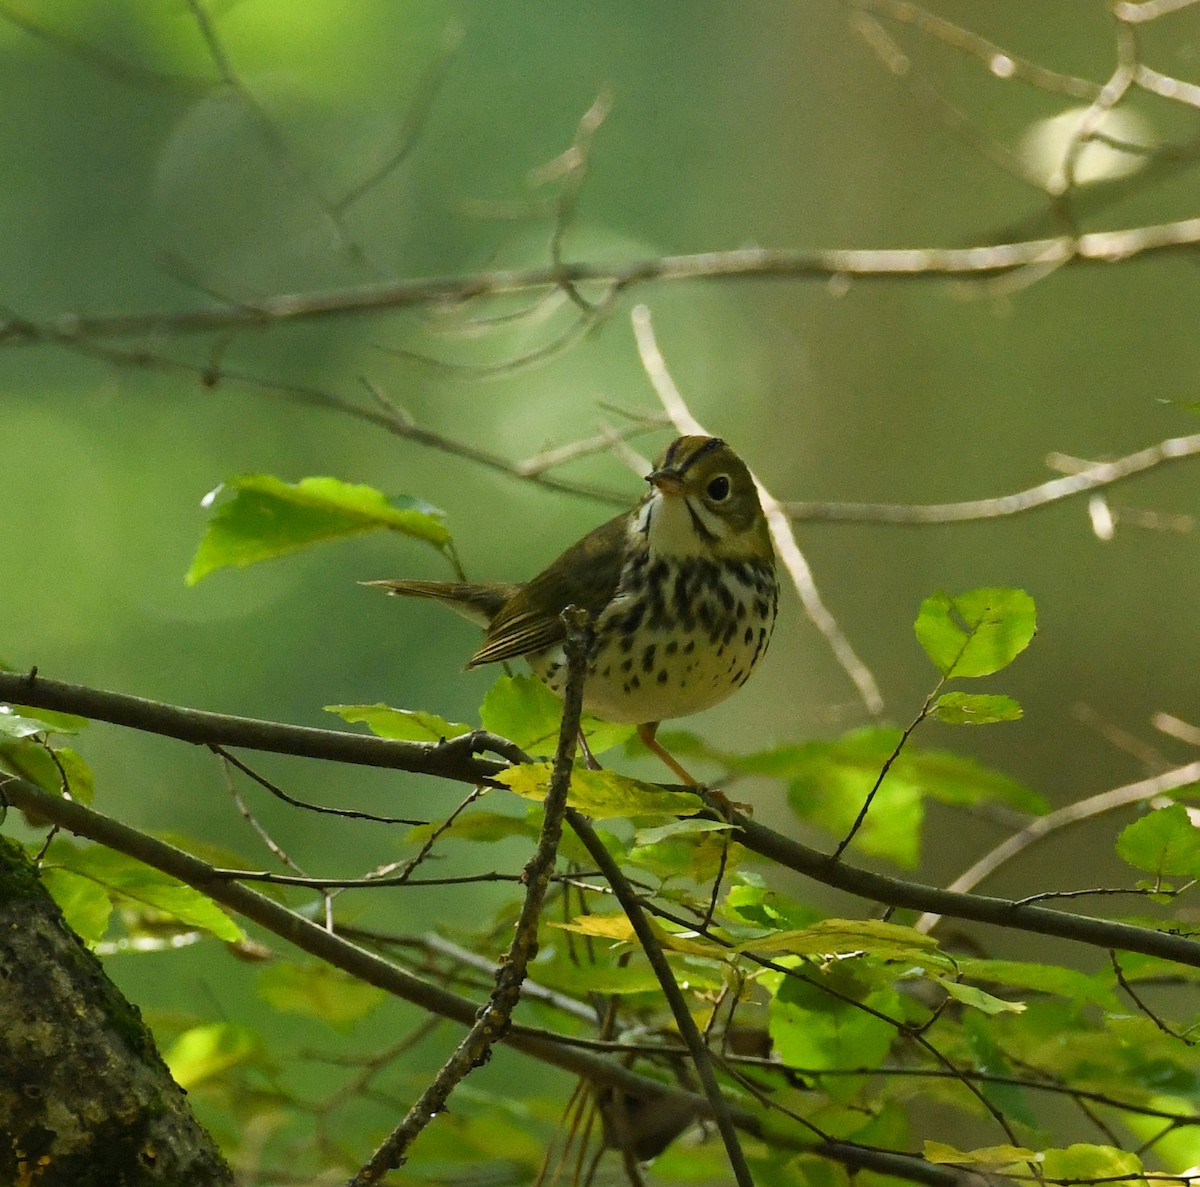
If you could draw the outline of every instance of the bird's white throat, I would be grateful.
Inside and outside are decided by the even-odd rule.
[[[727,525],[707,509],[679,494],[666,495],[656,488],[642,506],[634,524],[634,530],[645,537],[653,554],[679,557],[711,555],[713,538],[720,539],[727,534]],[[697,529],[697,519],[705,534]]]

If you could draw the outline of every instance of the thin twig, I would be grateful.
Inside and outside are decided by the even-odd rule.
[[[527,889],[516,924],[514,938],[497,971],[495,990],[460,1044],[413,1105],[404,1119],[350,1181],[351,1187],[368,1187],[407,1160],[407,1150],[433,1118],[444,1110],[450,1094],[467,1075],[490,1058],[492,1048],[508,1031],[530,960],[536,954],[538,926],[547,888],[556,862],[581,715],[591,626],[587,613],[572,606],[562,612],[567,634],[564,641],[567,672],[563,712],[550,784],[545,800],[543,822],[537,846],[524,870]]]
[[[226,764],[234,767],[279,799],[290,806],[317,813],[392,825],[400,824],[412,826],[421,826],[430,822],[419,819],[383,816],[355,809],[341,809],[301,800],[290,795],[218,744],[209,744],[209,749]]]
[[[683,1040],[691,1056],[726,1150],[735,1181],[742,1187],[753,1187],[753,1180],[738,1138],[733,1119],[716,1077],[711,1055],[699,1031],[660,944],[632,887],[586,818],[574,810],[567,810],[567,820],[607,880],[632,926],[642,949],[656,977]]]
[[[1154,1011],[1146,1003],[1131,986],[1125,977],[1115,950],[1109,950],[1110,963],[1118,984],[1126,993],[1138,1009],[1142,1013],[1163,1033],[1182,1042],[1188,1046],[1196,1046],[1197,1040],[1177,1031],[1167,1023]]]

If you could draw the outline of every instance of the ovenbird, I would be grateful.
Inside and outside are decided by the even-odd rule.
[[[394,594],[438,599],[487,629],[484,641],[465,667],[523,657],[550,688],[561,695],[566,679],[561,611],[572,604],[589,612],[593,628],[584,687],[584,708],[604,720],[637,725],[640,739],[688,784],[696,782],[654,738],[659,721],[700,712],[724,700],[744,683],[767,649],[777,612],[778,585],[769,530],[750,471],[733,450],[720,438],[684,435],[667,447],[646,479],[651,488],[634,509],[597,527],[526,584],[413,581],[374,581]]]

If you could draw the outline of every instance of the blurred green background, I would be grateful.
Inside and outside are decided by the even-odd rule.
[[[964,246],[1081,229],[1130,226],[1195,215],[1196,169],[1187,158],[1080,190],[1057,216],[1044,195],[1002,172],[921,98],[933,88],[1004,149],[1075,101],[993,74],[971,55],[884,20],[912,58],[907,76],[885,69],[849,5],[810,2],[671,0],[593,4],[249,0],[207,6],[242,94],[228,84],[185,3],[0,3],[0,304],[18,318],[183,310],[283,293],[547,262],[551,221],[530,174],[570,145],[578,120],[604,86],[613,96],[564,245],[567,259],[598,262],[740,247]],[[606,405],[652,414],[658,407],[637,359],[627,311],[645,300],[675,379],[702,423],[730,440],[780,498],[918,503],[1001,495],[1048,478],[1047,452],[1099,459],[1197,430],[1197,265],[1183,254],[996,284],[715,280],[639,288],[590,336],[536,369],[488,371],[551,341],[569,314],[471,325],[514,304],[337,318],[215,337],[160,336],[102,345],[336,393],[367,405],[364,377],[422,426],[518,460],[621,421]],[[323,704],[384,701],[471,722],[493,672],[460,673],[477,633],[437,607],[390,602],[355,582],[385,576],[443,576],[445,563],[412,541],[368,537],[184,587],[183,576],[206,520],[201,496],[235,474],[328,475],[426,499],[443,509],[470,575],[521,580],[611,511],[422,449],[338,413],[191,373],[98,358],[85,344],[29,345],[0,348],[1,657],[49,676],[223,712],[331,726]],[[1154,711],[1200,719],[1200,639],[1194,625],[1199,558],[1195,535],[1119,523],[1114,540],[1098,540],[1078,499],[1024,517],[941,527],[802,525],[799,534],[827,603],[882,686],[890,721],[910,720],[935,678],[910,629],[922,596],[990,584],[1025,587],[1039,603],[1041,637],[996,686],[1024,703],[1025,721],[976,733],[930,726],[923,741],[971,752],[1062,804],[1146,774],[1156,760],[1106,736],[1124,730],[1170,764],[1191,754],[1149,727]],[[142,828],[179,830],[270,860],[233,808],[215,761],[184,745],[95,726],[81,745],[98,772],[98,806]],[[834,734],[867,720],[853,689],[789,594],[770,656],[741,697],[688,724],[716,743],[747,750]],[[1114,25],[1104,3],[946,2],[933,10],[1045,66],[1103,82],[1115,63]],[[110,961],[113,973],[144,1007],[246,1020],[297,1043],[304,1028],[265,1015],[246,989],[253,972],[210,947],[181,955]],[[299,797],[435,818],[454,807],[459,789],[393,775],[262,758],[255,765]],[[403,853],[388,829],[301,817],[250,791],[254,811],[307,869],[346,874]],[[1105,820],[1006,870],[990,889],[1021,893],[1104,881],[1114,824]],[[463,889],[375,898],[362,916],[403,931],[487,914],[490,898]],[[995,826],[932,811],[922,878],[948,880],[1002,835]],[[1113,491],[1112,506],[1194,515],[1198,467],[1184,461]],[[1200,12],[1190,10],[1141,29],[1146,61],[1187,79],[1200,72]],[[1148,142],[1184,142],[1196,134],[1197,110],[1135,93],[1121,104]],[[423,112],[406,159],[333,224],[329,206],[393,155],[417,113]],[[611,456],[564,472],[639,496],[641,481]],[[745,788],[764,822],[794,830],[778,787]],[[478,868],[516,868],[519,850],[468,855]],[[399,1034],[408,1015],[389,1005],[376,1026]],[[672,435],[665,430],[634,442],[652,454]]]

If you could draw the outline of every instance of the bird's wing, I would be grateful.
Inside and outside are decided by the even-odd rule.
[[[626,548],[627,513],[598,527],[566,551],[541,573],[510,598],[490,624],[483,644],[468,663],[468,667],[515,658],[543,650],[563,640],[566,631],[559,615],[568,605],[576,605],[596,618],[613,598],[619,581]]]

